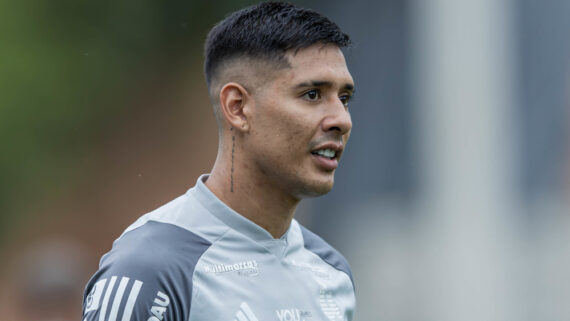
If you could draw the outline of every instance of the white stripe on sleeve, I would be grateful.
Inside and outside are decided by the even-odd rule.
[[[113,301],[113,303],[110,314],[108,320],[109,321],[116,321],[118,310],[124,294],[125,289],[129,281],[129,277],[122,277],[121,281],[119,285]]]
[[[138,280],[135,280],[134,284],[130,292],[124,311],[122,319],[122,321],[130,321],[133,310],[139,293],[141,288],[143,284],[144,283]]]
[[[117,278],[116,276],[112,276],[110,280],[110,282],[105,293],[105,295],[102,304],[99,317],[99,321],[105,321],[105,318],[108,304],[111,293],[112,292]]]

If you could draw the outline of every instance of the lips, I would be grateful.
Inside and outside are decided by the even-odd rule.
[[[312,153],[319,156],[326,157],[331,159],[336,157],[336,151],[332,149],[320,149]]]
[[[331,142],[322,144],[313,149],[311,153],[318,167],[328,171],[336,169],[338,167],[339,159],[343,149],[343,145],[340,143]]]

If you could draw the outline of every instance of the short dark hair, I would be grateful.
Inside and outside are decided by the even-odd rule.
[[[341,48],[349,46],[351,42],[349,36],[342,32],[339,26],[324,16],[312,10],[297,7],[290,3],[278,2],[263,2],[256,5],[242,9],[231,14],[217,24],[210,30],[205,43],[205,59],[204,70],[207,84],[209,88],[212,79],[221,63],[229,59],[241,56],[279,61],[283,59],[287,51],[306,48],[314,44],[334,44]]]

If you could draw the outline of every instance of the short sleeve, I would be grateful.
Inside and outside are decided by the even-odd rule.
[[[185,321],[189,319],[192,293],[192,277],[196,263],[210,245],[207,241],[187,230],[171,224],[150,221],[140,227],[126,233],[115,242],[111,251],[103,256],[98,270],[87,284],[84,295],[83,308],[83,321],[133,321],[137,320],[160,321]]]

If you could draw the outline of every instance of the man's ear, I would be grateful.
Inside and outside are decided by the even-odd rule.
[[[231,127],[239,131],[247,131],[249,127],[247,112],[243,109],[246,108],[248,103],[251,103],[249,94],[245,88],[239,84],[234,82],[231,82],[224,85],[221,90],[219,95],[220,103],[220,108],[225,119]]]

